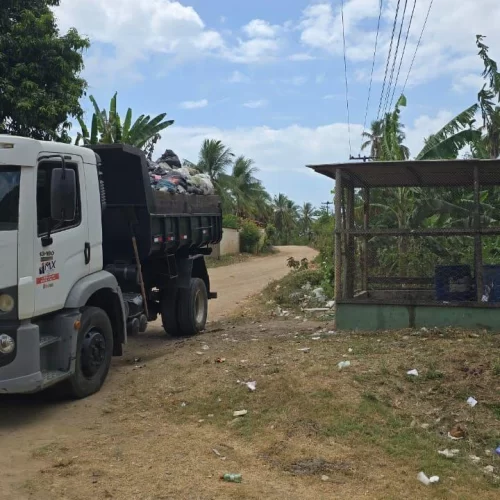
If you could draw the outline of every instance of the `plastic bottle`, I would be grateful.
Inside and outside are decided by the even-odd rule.
[[[240,483],[242,482],[242,475],[240,474],[231,473],[227,473],[222,476],[221,475],[221,479],[227,482]]]

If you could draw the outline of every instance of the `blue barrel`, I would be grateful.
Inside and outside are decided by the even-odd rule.
[[[435,286],[436,300],[444,302],[465,302],[473,300],[473,283],[470,266],[466,265],[455,265],[453,266],[436,266],[435,271]]]
[[[483,265],[483,281],[485,288],[490,286],[489,302],[500,302],[500,265]]]

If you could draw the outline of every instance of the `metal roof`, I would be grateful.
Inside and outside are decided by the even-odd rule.
[[[419,187],[472,186],[474,165],[479,165],[480,185],[500,185],[500,159],[488,160],[434,160],[420,161],[414,160],[400,161],[353,162],[347,163],[312,165],[307,166],[316,172],[335,180],[337,168],[341,170],[347,180],[351,182],[356,188],[367,187]]]

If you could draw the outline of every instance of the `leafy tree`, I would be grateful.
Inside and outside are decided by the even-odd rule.
[[[84,121],[79,116],[78,120],[81,128],[81,133],[78,133],[76,144],[78,145],[83,138],[84,144],[106,144],[121,143],[128,144],[145,150],[148,157],[151,157],[156,142],[161,138],[159,132],[174,124],[174,120],[164,120],[166,113],[163,113],[153,118],[148,115],[142,115],[132,124],[132,108],[128,109],[123,126],[117,108],[117,93],[115,93],[110,102],[109,113],[104,109],[101,110],[93,96],[89,97],[94,109],[90,133]]]
[[[30,137],[41,140],[53,140],[71,142],[68,133],[71,125],[68,118],[81,116],[82,112],[79,101],[84,94],[87,84],[79,75],[83,67],[83,51],[89,47],[89,39],[81,37],[75,29],[70,29],[64,36],[59,33],[51,7],[59,5],[59,0],[2,0],[0,10],[0,133],[12,134]]]

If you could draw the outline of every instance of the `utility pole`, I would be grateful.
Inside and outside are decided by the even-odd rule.
[[[361,160],[364,162],[366,162],[368,160],[376,160],[376,158],[371,156],[362,156],[358,155],[357,157],[350,155],[349,160],[352,161],[357,160]]]
[[[328,202],[323,202],[322,205],[326,205],[326,209],[328,216],[329,214],[329,206],[334,204],[332,203],[334,202],[326,201]]]

